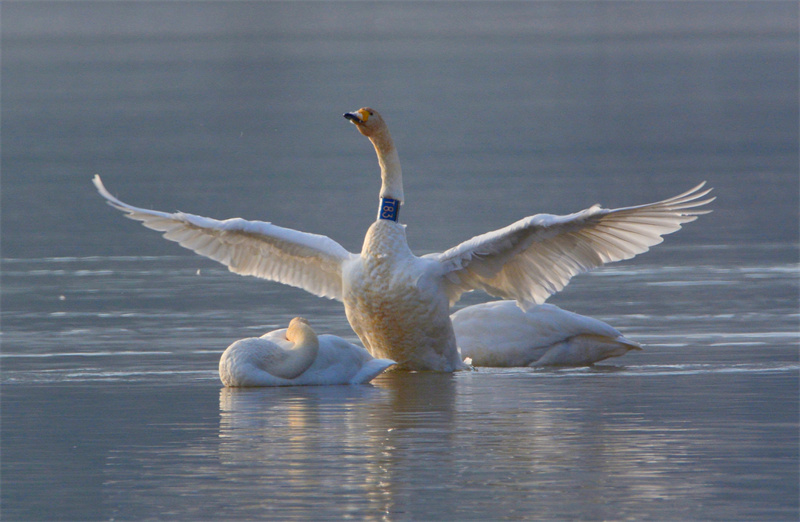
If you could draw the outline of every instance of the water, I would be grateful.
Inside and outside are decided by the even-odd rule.
[[[455,4],[17,3],[2,4],[2,434],[1,514],[6,520],[31,519],[639,519],[794,520],[798,518],[798,198],[797,5],[777,2]],[[451,375],[394,373],[380,376],[370,386],[240,390],[222,389],[215,371],[221,351],[234,340],[284,326],[296,315],[309,316],[316,329],[356,341],[339,304],[282,286],[237,276],[164,240],[105,207],[88,182],[97,171],[112,192],[135,205],[221,217],[240,216],[327,235],[356,252],[377,207],[377,170],[371,148],[340,115],[368,103],[383,112],[392,129],[404,165],[407,200],[402,212],[412,246],[419,254],[440,250],[534,212],[569,213],[597,202],[616,207],[671,196],[706,178],[718,196],[713,214],[701,217],[644,256],[578,277],[550,302],[607,321],[646,349],[582,369],[483,369]],[[487,299],[469,294],[459,306]]]

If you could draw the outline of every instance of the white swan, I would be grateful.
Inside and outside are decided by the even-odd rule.
[[[404,199],[401,170],[397,151],[382,116],[368,107],[344,115],[373,143],[379,161],[382,181],[378,219],[368,229],[361,253],[354,255],[329,238],[283,228],[267,223],[236,218],[221,221],[184,213],[166,213],[129,206],[108,193],[97,175],[93,181],[102,196],[113,206],[152,229],[164,232],[164,237],[228,266],[235,273],[251,275],[299,287],[317,295],[343,301],[349,322],[366,347],[376,357],[394,359],[400,368],[445,371],[463,368],[448,311],[464,292],[481,289],[496,297],[515,300],[523,308],[540,303],[566,285],[572,276],[609,262],[627,259],[662,241],[661,236],[673,232],[708,211],[695,210],[714,199],[701,200],[711,189],[701,190],[704,184],[677,196],[656,203],[610,210],[595,206],[574,214],[559,216],[543,214],[527,217],[502,229],[478,236],[442,253],[415,257],[407,243],[404,225],[398,224],[398,210]]]
[[[270,332],[260,337],[243,339],[233,343],[222,354],[219,364],[219,374],[223,385],[231,387],[309,385],[362,384],[370,381],[389,367],[394,365],[394,361],[374,358],[364,349],[354,345],[339,337],[331,335],[316,335],[305,318],[295,317],[290,323],[288,328]]]
[[[641,345],[624,337],[620,332],[604,322],[561,309],[553,305],[543,304],[530,307],[526,312],[520,309],[514,301],[505,300],[485,303],[464,308],[451,316],[457,341],[462,357],[468,358],[473,366],[509,367],[572,366],[587,366],[608,358],[620,356],[631,350],[641,350]]]

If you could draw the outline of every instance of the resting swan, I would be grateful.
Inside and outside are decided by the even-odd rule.
[[[536,305],[523,312],[514,301],[505,300],[490,302],[463,308],[451,316],[457,341],[462,356],[475,366],[485,366],[496,367],[587,366],[608,358],[620,356],[631,350],[642,350],[639,344],[626,338],[618,331],[604,322],[561,309],[551,304]]]
[[[566,216],[542,214],[527,217],[501,229],[475,237],[442,253],[415,257],[407,244],[405,227],[398,222],[398,211],[404,199],[402,177],[398,153],[384,120],[374,109],[364,108],[343,115],[373,144],[379,162],[382,182],[378,218],[367,231],[361,254],[352,254],[330,238],[283,228],[268,223],[237,218],[221,221],[184,213],[167,213],[138,208],[119,201],[107,191],[97,175],[93,182],[102,196],[113,206],[152,229],[164,232],[164,237],[223,264],[236,274],[251,275],[299,287],[319,296],[342,300],[350,325],[374,357],[395,359],[399,369],[449,371],[463,368],[448,311],[464,292],[480,289],[496,297],[515,300],[523,309],[541,303],[565,286],[572,276],[603,264],[632,257],[663,241],[661,236],[677,230],[707,211],[695,210],[714,199],[700,199],[711,191],[701,184],[687,192],[656,203],[610,210],[597,206]]]
[[[373,358],[365,349],[354,345],[339,337],[331,335],[316,335],[306,319],[297,317],[290,322],[287,329],[275,330],[260,337],[243,339],[233,343],[222,354],[219,364],[219,374],[223,385],[231,387],[309,385],[360,384],[368,382],[395,363],[390,360]]]

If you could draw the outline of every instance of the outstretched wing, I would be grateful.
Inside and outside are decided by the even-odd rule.
[[[712,202],[715,198],[700,199],[712,190],[703,188],[705,182],[687,192],[660,202],[611,210],[597,206],[566,216],[542,214],[527,217],[502,229],[477,236],[443,253],[424,256],[440,261],[450,302],[455,303],[463,292],[480,289],[494,296],[516,300],[523,308],[542,303],[550,296],[565,287],[572,276],[606,263],[628,259],[663,241],[661,236],[677,231],[685,223],[693,221],[700,215],[711,211],[694,209]]]
[[[133,207],[117,199],[106,190],[99,176],[95,175],[93,182],[101,195],[114,207],[126,213],[126,217],[143,222],[144,226],[164,233],[164,237],[199,254],[224,264],[234,273],[259,277],[301,288],[319,296],[342,300],[342,264],[353,256],[338,243],[325,236],[305,233],[276,226],[269,223],[235,218],[222,221],[179,212],[173,214]]]

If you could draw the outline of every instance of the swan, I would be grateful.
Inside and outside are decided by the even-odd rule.
[[[317,335],[305,318],[295,317],[286,329],[275,330],[262,336],[237,340],[222,353],[219,364],[219,375],[223,384],[230,387],[352,384],[365,384],[394,364],[391,360],[374,358],[364,349],[334,335]]]
[[[542,214],[526,217],[506,227],[474,237],[442,253],[414,256],[407,243],[405,228],[397,218],[404,198],[401,168],[398,153],[384,119],[374,110],[367,107],[343,114],[373,144],[379,162],[381,179],[377,220],[368,228],[360,254],[351,253],[328,237],[283,228],[270,223],[236,218],[222,221],[181,212],[169,213],[133,207],[112,196],[96,174],[92,182],[108,203],[149,228],[163,232],[164,237],[227,266],[232,272],[264,278],[305,289],[316,295],[343,301],[349,323],[373,357],[396,360],[399,369],[449,372],[467,367],[460,359],[449,310],[465,291],[482,290],[498,298],[515,300],[523,309],[539,304],[566,285],[572,276],[609,262],[628,259],[663,241],[661,236],[674,232],[708,211],[696,209],[715,198],[700,199],[711,191],[702,184],[680,195],[654,203],[611,210],[597,206],[565,216]]]
[[[540,304],[523,311],[514,301],[501,300],[466,307],[451,315],[457,341],[462,357],[468,358],[471,365],[496,367],[587,366],[608,358],[620,356],[631,350],[641,350],[641,345],[624,337],[620,332],[604,322],[564,310],[551,304]]]

